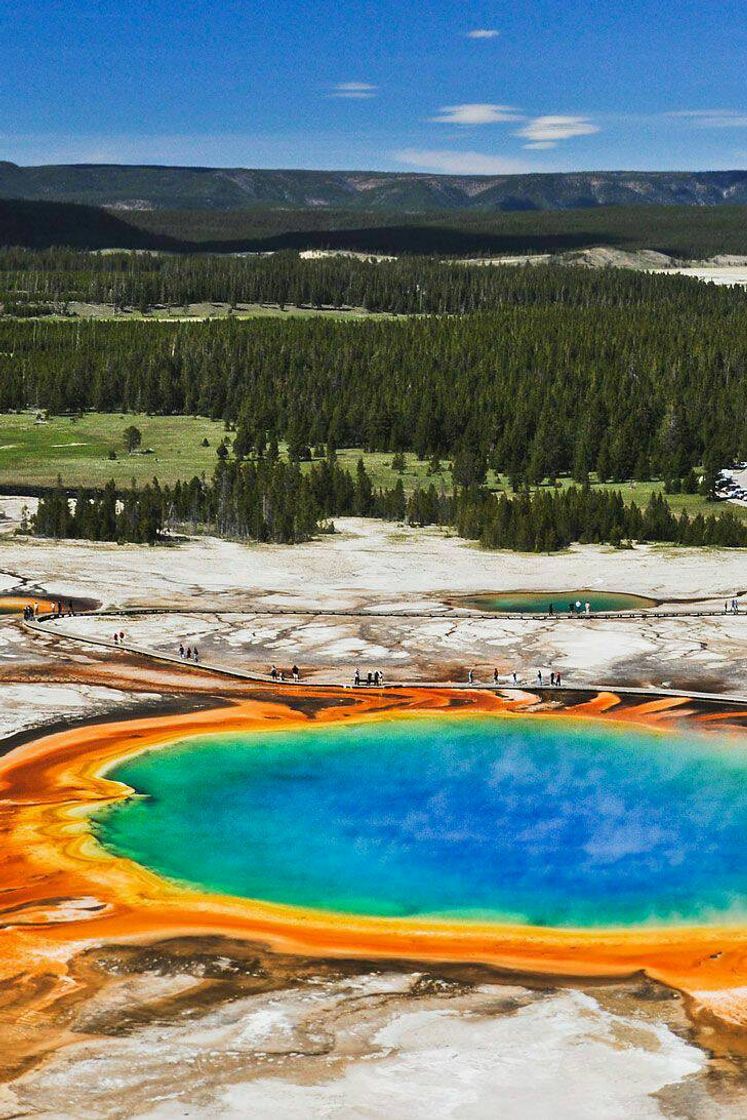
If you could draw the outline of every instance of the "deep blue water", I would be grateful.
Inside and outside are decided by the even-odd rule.
[[[747,913],[747,741],[676,733],[657,733],[602,721],[446,714],[321,726],[300,730],[195,738],[141,755],[109,772],[141,793],[100,815],[95,826],[102,843],[168,877],[229,894],[322,909],[380,915],[505,919],[558,926],[632,925],[646,922],[744,920]]]

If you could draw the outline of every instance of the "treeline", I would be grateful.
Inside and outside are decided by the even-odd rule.
[[[298,462],[289,462],[272,453],[256,461],[219,460],[212,481],[194,477],[191,481],[162,487],[156,478],[151,485],[118,493],[113,480],[102,490],[81,489],[72,498],[62,481],[40,495],[36,514],[23,526],[39,536],[151,544],[169,539],[168,533],[188,527],[229,538],[288,544],[299,543],[333,527],[328,520],[332,515],[369,516],[418,524],[449,523],[454,509],[452,499],[436,495],[435,488],[406,498],[401,480],[390,490],[375,490],[361,460],[354,475],[339,465],[334,454],[303,472]]]
[[[127,211],[126,220],[139,231],[147,230],[154,236],[167,236],[217,251],[259,251],[276,249],[346,249],[367,252],[476,256],[534,252],[554,253],[601,245],[630,249],[649,248],[684,259],[702,259],[718,254],[747,254],[747,207],[736,205],[712,206],[620,205],[556,210],[506,210],[495,213],[454,211],[417,214],[388,211],[356,211],[317,207],[312,209],[168,210]]]
[[[61,248],[36,251],[17,248],[0,250],[0,302],[16,315],[26,306],[38,307],[46,302],[64,314],[70,301],[111,305],[118,310],[134,309],[147,311],[155,305],[178,306],[211,300],[232,305],[265,303],[323,308],[360,307],[370,311],[403,314],[461,314],[502,307],[547,305],[629,307],[652,303],[668,307],[745,304],[747,296],[741,291],[707,291],[704,284],[679,275],[663,276],[626,270],[587,270],[559,265],[483,266],[413,256],[377,261],[345,257],[305,259],[292,251],[250,256],[189,254],[121,253],[93,254]]]
[[[521,551],[552,552],[574,543],[592,543],[607,542],[619,546],[624,542],[640,541],[665,542],[682,545],[732,547],[747,547],[747,525],[730,512],[706,516],[699,514],[691,518],[685,510],[676,517],[661,493],[653,493],[644,509],[640,509],[635,502],[625,505],[620,492],[595,490],[584,485],[554,492],[538,491],[509,498],[506,494],[497,496],[484,490],[468,491],[457,504],[456,525],[461,536],[478,540],[483,547]]]
[[[161,536],[163,520],[163,495],[156,480],[153,484],[118,495],[114,481],[110,481],[102,490],[81,489],[71,502],[60,478],[58,486],[40,497],[37,510],[27,527],[36,535],[61,539],[83,539],[95,541],[124,542],[154,544]]]
[[[220,461],[211,482],[195,477],[188,483],[177,482],[173,487],[147,486],[118,496],[112,481],[100,492],[81,491],[72,504],[61,485],[42,498],[30,528],[40,536],[153,544],[165,538],[165,530],[189,526],[229,538],[291,544],[303,542],[324,531],[333,531],[332,515],[375,517],[414,525],[454,525],[462,536],[478,540],[485,548],[550,553],[574,543],[661,541],[684,545],[747,547],[747,526],[732,514],[689,517],[686,511],[676,518],[662,494],[654,493],[643,511],[634,502],[626,506],[619,492],[593,490],[588,486],[552,491],[498,495],[476,485],[447,494],[432,483],[406,496],[401,479],[390,489],[375,489],[361,459],[354,474],[341,467],[333,453],[303,472],[298,462],[288,462],[271,455],[255,461]]]
[[[559,209],[511,209],[495,212],[447,210],[414,213],[412,204],[399,209],[350,210],[332,206],[301,209],[265,206],[230,210],[208,209],[162,209],[111,211],[89,206],[14,199],[0,202],[0,244],[39,247],[57,245],[94,249],[130,248],[188,252],[257,252],[288,249],[339,249],[374,253],[479,256],[533,252],[554,253],[601,245],[655,249],[682,259],[704,258],[719,254],[746,254],[747,207],[740,205],[609,205],[567,209],[568,197]],[[133,188],[126,197],[146,197]]]
[[[453,497],[432,485],[406,496],[401,478],[390,488],[375,488],[361,459],[354,473],[340,466],[333,451],[304,471],[298,461],[286,461],[278,457],[276,449],[270,448],[266,456],[250,461],[225,460],[219,463],[211,483],[199,478],[162,489],[164,520],[167,525],[201,527],[222,536],[276,543],[300,543],[320,532],[332,530],[331,518],[335,516],[373,517],[415,525],[450,524],[453,520],[455,505]]]
[[[488,466],[510,478],[515,489],[568,473],[580,483],[594,470],[602,481],[681,479],[704,464],[708,490],[716,471],[747,452],[747,297],[744,293],[654,277],[527,269],[512,273],[505,307],[470,315],[348,322],[309,320],[195,323],[0,322],[0,411],[36,407],[56,413],[85,410],[197,414],[222,419],[236,428],[233,450],[237,458],[258,454],[274,442],[286,442],[293,458],[302,458],[314,445],[454,458],[458,485],[482,484]]]

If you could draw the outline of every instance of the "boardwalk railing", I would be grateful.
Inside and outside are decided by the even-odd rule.
[[[374,688],[383,691],[406,689],[442,689],[458,691],[529,692],[536,694],[587,693],[595,694],[607,692],[622,696],[654,698],[673,697],[708,703],[731,704],[747,707],[747,696],[665,688],[651,688],[621,685],[617,683],[586,683],[554,685],[526,682],[510,683],[488,682],[398,681],[376,686],[362,683],[356,687],[351,680],[325,681],[294,681],[290,679],[278,680],[260,672],[203,661],[195,662],[176,655],[125,642],[87,635],[71,634],[58,625],[69,616],[47,614],[34,619],[23,619],[23,625],[29,631],[111,651],[137,655],[155,662],[250,682],[267,684],[280,689],[306,687],[327,690],[349,689],[364,692]],[[96,611],[94,617],[122,617],[155,614],[209,614],[208,609],[168,612],[151,608],[127,608],[120,610]],[[259,612],[218,611],[214,614],[250,614]],[[278,611],[282,614],[297,613]]]

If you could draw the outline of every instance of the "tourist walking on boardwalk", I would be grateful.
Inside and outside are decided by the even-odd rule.
[[[361,680],[360,669],[356,668],[354,676],[354,686],[360,686]]]
[[[472,684],[474,680],[474,676],[473,671],[472,669],[469,669],[467,675],[467,680],[469,684]]]
[[[368,671],[367,676],[367,686],[369,686],[370,687],[373,683],[373,675],[371,671]]]
[[[300,678],[300,674],[298,666],[295,663],[292,668],[292,675],[294,682],[298,682]]]
[[[550,617],[554,617],[554,604],[550,602],[548,613]]]
[[[185,653],[185,649],[183,643],[180,643],[179,650],[179,655],[181,659],[184,659]]]
[[[518,681],[517,673],[515,671],[513,672],[512,673],[512,680],[514,685],[517,685]]]
[[[561,677],[560,672],[556,673],[556,677],[555,681],[556,687],[560,687],[561,685]]]
[[[115,644],[118,644],[118,634],[116,631],[113,636],[113,640]]]
[[[193,657],[196,664],[199,660],[198,648],[195,646],[193,649]]]
[[[590,615],[591,611],[591,605],[589,601],[585,601],[585,613],[587,617]]]
[[[555,686],[555,673],[551,672],[550,678],[550,682],[551,686]]]
[[[271,668],[271,673],[270,673],[272,680],[277,680],[278,676],[278,672],[276,667],[273,664]]]
[[[542,687],[543,682],[543,678],[541,670],[538,670],[537,675],[537,682],[540,687]]]
[[[493,683],[496,684],[498,683],[498,672],[497,668],[494,668],[493,677]]]

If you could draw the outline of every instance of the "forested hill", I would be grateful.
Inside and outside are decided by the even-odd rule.
[[[111,248],[163,250],[167,251],[182,248],[176,239],[156,231],[146,231],[126,222],[108,210],[92,206],[20,200],[7,200],[0,198],[0,244],[38,249],[58,245],[87,250]]]
[[[747,171],[685,172],[612,171],[482,176],[441,175],[418,173],[322,171],[86,164],[22,167],[10,162],[0,162],[0,197],[71,202],[128,209],[170,209],[225,210],[262,207],[363,210],[405,214],[435,211],[507,211],[568,209],[616,205],[689,205],[696,206],[747,203]]]
[[[283,440],[298,458],[309,446],[358,447],[374,451],[415,451],[421,457],[441,455],[471,464],[464,477],[483,479],[486,465],[522,484],[570,473],[581,483],[592,470],[602,480],[678,479],[702,465],[707,477],[747,451],[747,292],[701,285],[683,278],[656,277],[613,270],[592,275],[561,268],[464,270],[464,287],[454,292],[474,313],[349,322],[295,319],[185,323],[0,321],[0,409],[45,408],[55,413],[85,410],[207,415],[236,425],[233,453],[247,455]],[[402,271],[381,274],[381,297],[407,302],[419,277],[402,265]]]
[[[285,249],[327,249],[398,255],[407,254],[473,257],[530,253],[569,253],[600,245],[625,250],[653,249],[678,259],[703,259],[720,254],[747,255],[747,206],[611,206],[573,210],[523,211],[445,211],[403,215],[397,212],[330,209],[147,210],[113,211],[87,205],[0,198],[0,245],[39,248],[58,246],[88,250],[119,248],[161,250],[186,253],[274,252]]]

